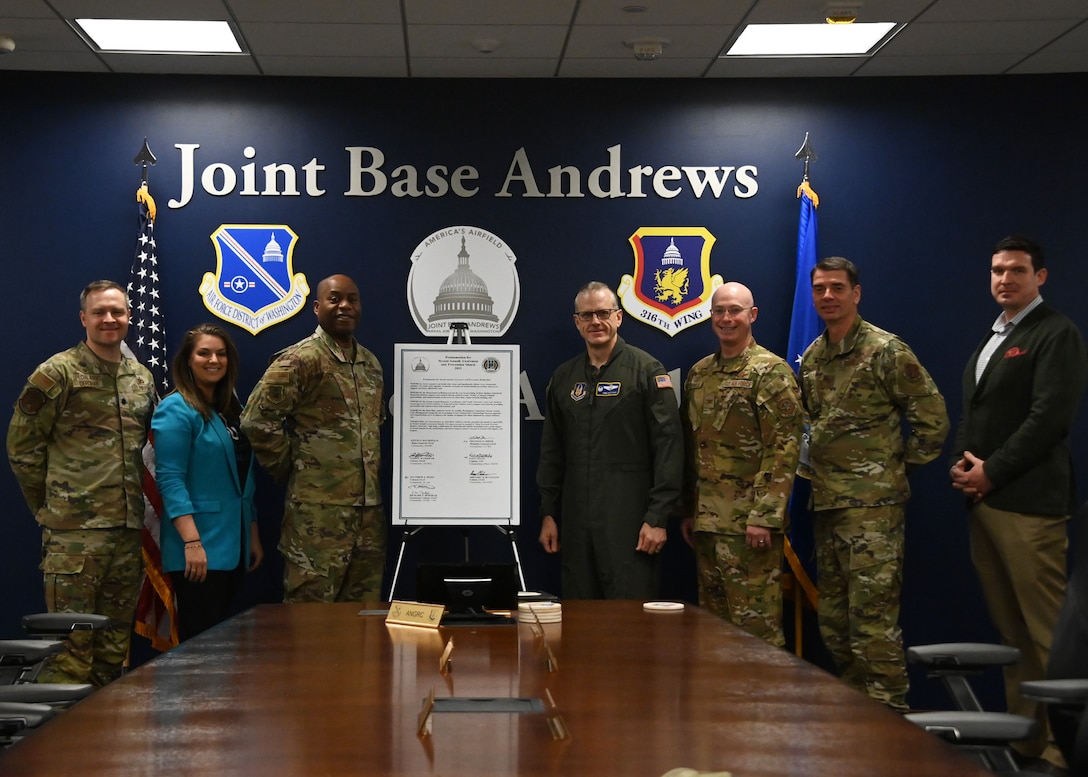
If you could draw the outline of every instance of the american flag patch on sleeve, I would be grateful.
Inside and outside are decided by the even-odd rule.
[[[660,389],[666,388],[671,389],[674,387],[673,386],[670,375],[666,374],[655,376],[656,387]]]

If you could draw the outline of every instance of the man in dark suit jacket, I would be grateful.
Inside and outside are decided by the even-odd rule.
[[[1004,672],[1009,711],[1038,717],[1045,727],[1045,715],[1035,704],[1019,698],[1019,682],[1044,678],[1052,636],[1066,586],[1067,522],[1076,505],[1069,436],[1088,374],[1088,357],[1081,334],[1070,320],[1044,303],[1038,291],[1048,278],[1041,249],[1027,237],[1011,236],[995,245],[991,268],[991,292],[1003,311],[966,366],[963,383],[964,405],[953,452],[952,483],[970,500],[970,551],[992,619],[1005,642],[1021,650],[1020,663]],[[1037,740],[1019,745],[1024,755],[1043,755],[1048,740],[1044,732]]]

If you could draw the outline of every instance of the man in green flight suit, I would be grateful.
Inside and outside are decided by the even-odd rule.
[[[832,257],[819,261],[810,275],[814,307],[827,328],[802,355],[801,378],[803,400],[810,416],[809,470],[811,475],[819,590],[818,613],[821,635],[844,681],[894,709],[905,710],[909,684],[899,623],[906,503],[910,495],[907,472],[938,457],[949,428],[945,402],[935,383],[909,347],[895,335],[864,321],[857,312],[861,294],[857,267],[844,257]],[[910,428],[904,440],[904,421]]]
[[[319,324],[314,334],[276,354],[250,397],[240,421],[260,464],[278,480],[288,482],[279,550],[284,558],[284,598],[285,602],[379,601],[384,567],[387,530],[380,486],[380,425],[385,419],[382,369],[375,355],[356,341],[354,334],[362,311],[357,285],[346,275],[334,275],[319,282],[313,308]]]
[[[617,335],[623,316],[615,292],[602,282],[590,282],[575,297],[574,323],[586,344],[586,352],[560,366],[549,381],[537,479],[541,498],[542,525],[539,540],[547,553],[558,553],[562,542],[562,595],[570,599],[649,599],[658,595],[660,552],[666,541],[666,524],[679,496],[683,469],[682,432],[672,380],[661,363],[642,350],[628,345]]]
[[[29,507],[42,527],[42,561],[48,611],[95,613],[111,618],[109,629],[74,632],[66,641],[65,651],[53,658],[38,676],[39,682],[90,683],[101,687],[120,674],[128,652],[132,621],[143,576],[141,545],[144,511],[142,452],[155,399],[153,377],[145,367],[122,353],[121,347],[128,329],[130,306],[123,286],[105,280],[90,283],[80,295],[80,317],[87,340],[48,359],[33,372],[17,400],[7,436],[8,459]]]

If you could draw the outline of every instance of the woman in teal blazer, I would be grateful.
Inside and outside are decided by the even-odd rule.
[[[163,570],[169,573],[175,590],[179,639],[183,641],[225,620],[244,572],[255,568],[263,558],[254,505],[253,453],[239,426],[241,406],[234,392],[238,368],[238,352],[224,328],[214,324],[202,324],[187,332],[173,362],[174,391],[163,399],[153,414],[151,426],[156,459],[156,479],[164,506],[160,536]]]

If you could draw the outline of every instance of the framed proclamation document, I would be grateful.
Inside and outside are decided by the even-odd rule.
[[[487,525],[514,526],[520,523],[520,353],[518,345],[395,344],[392,524],[420,525]]]

